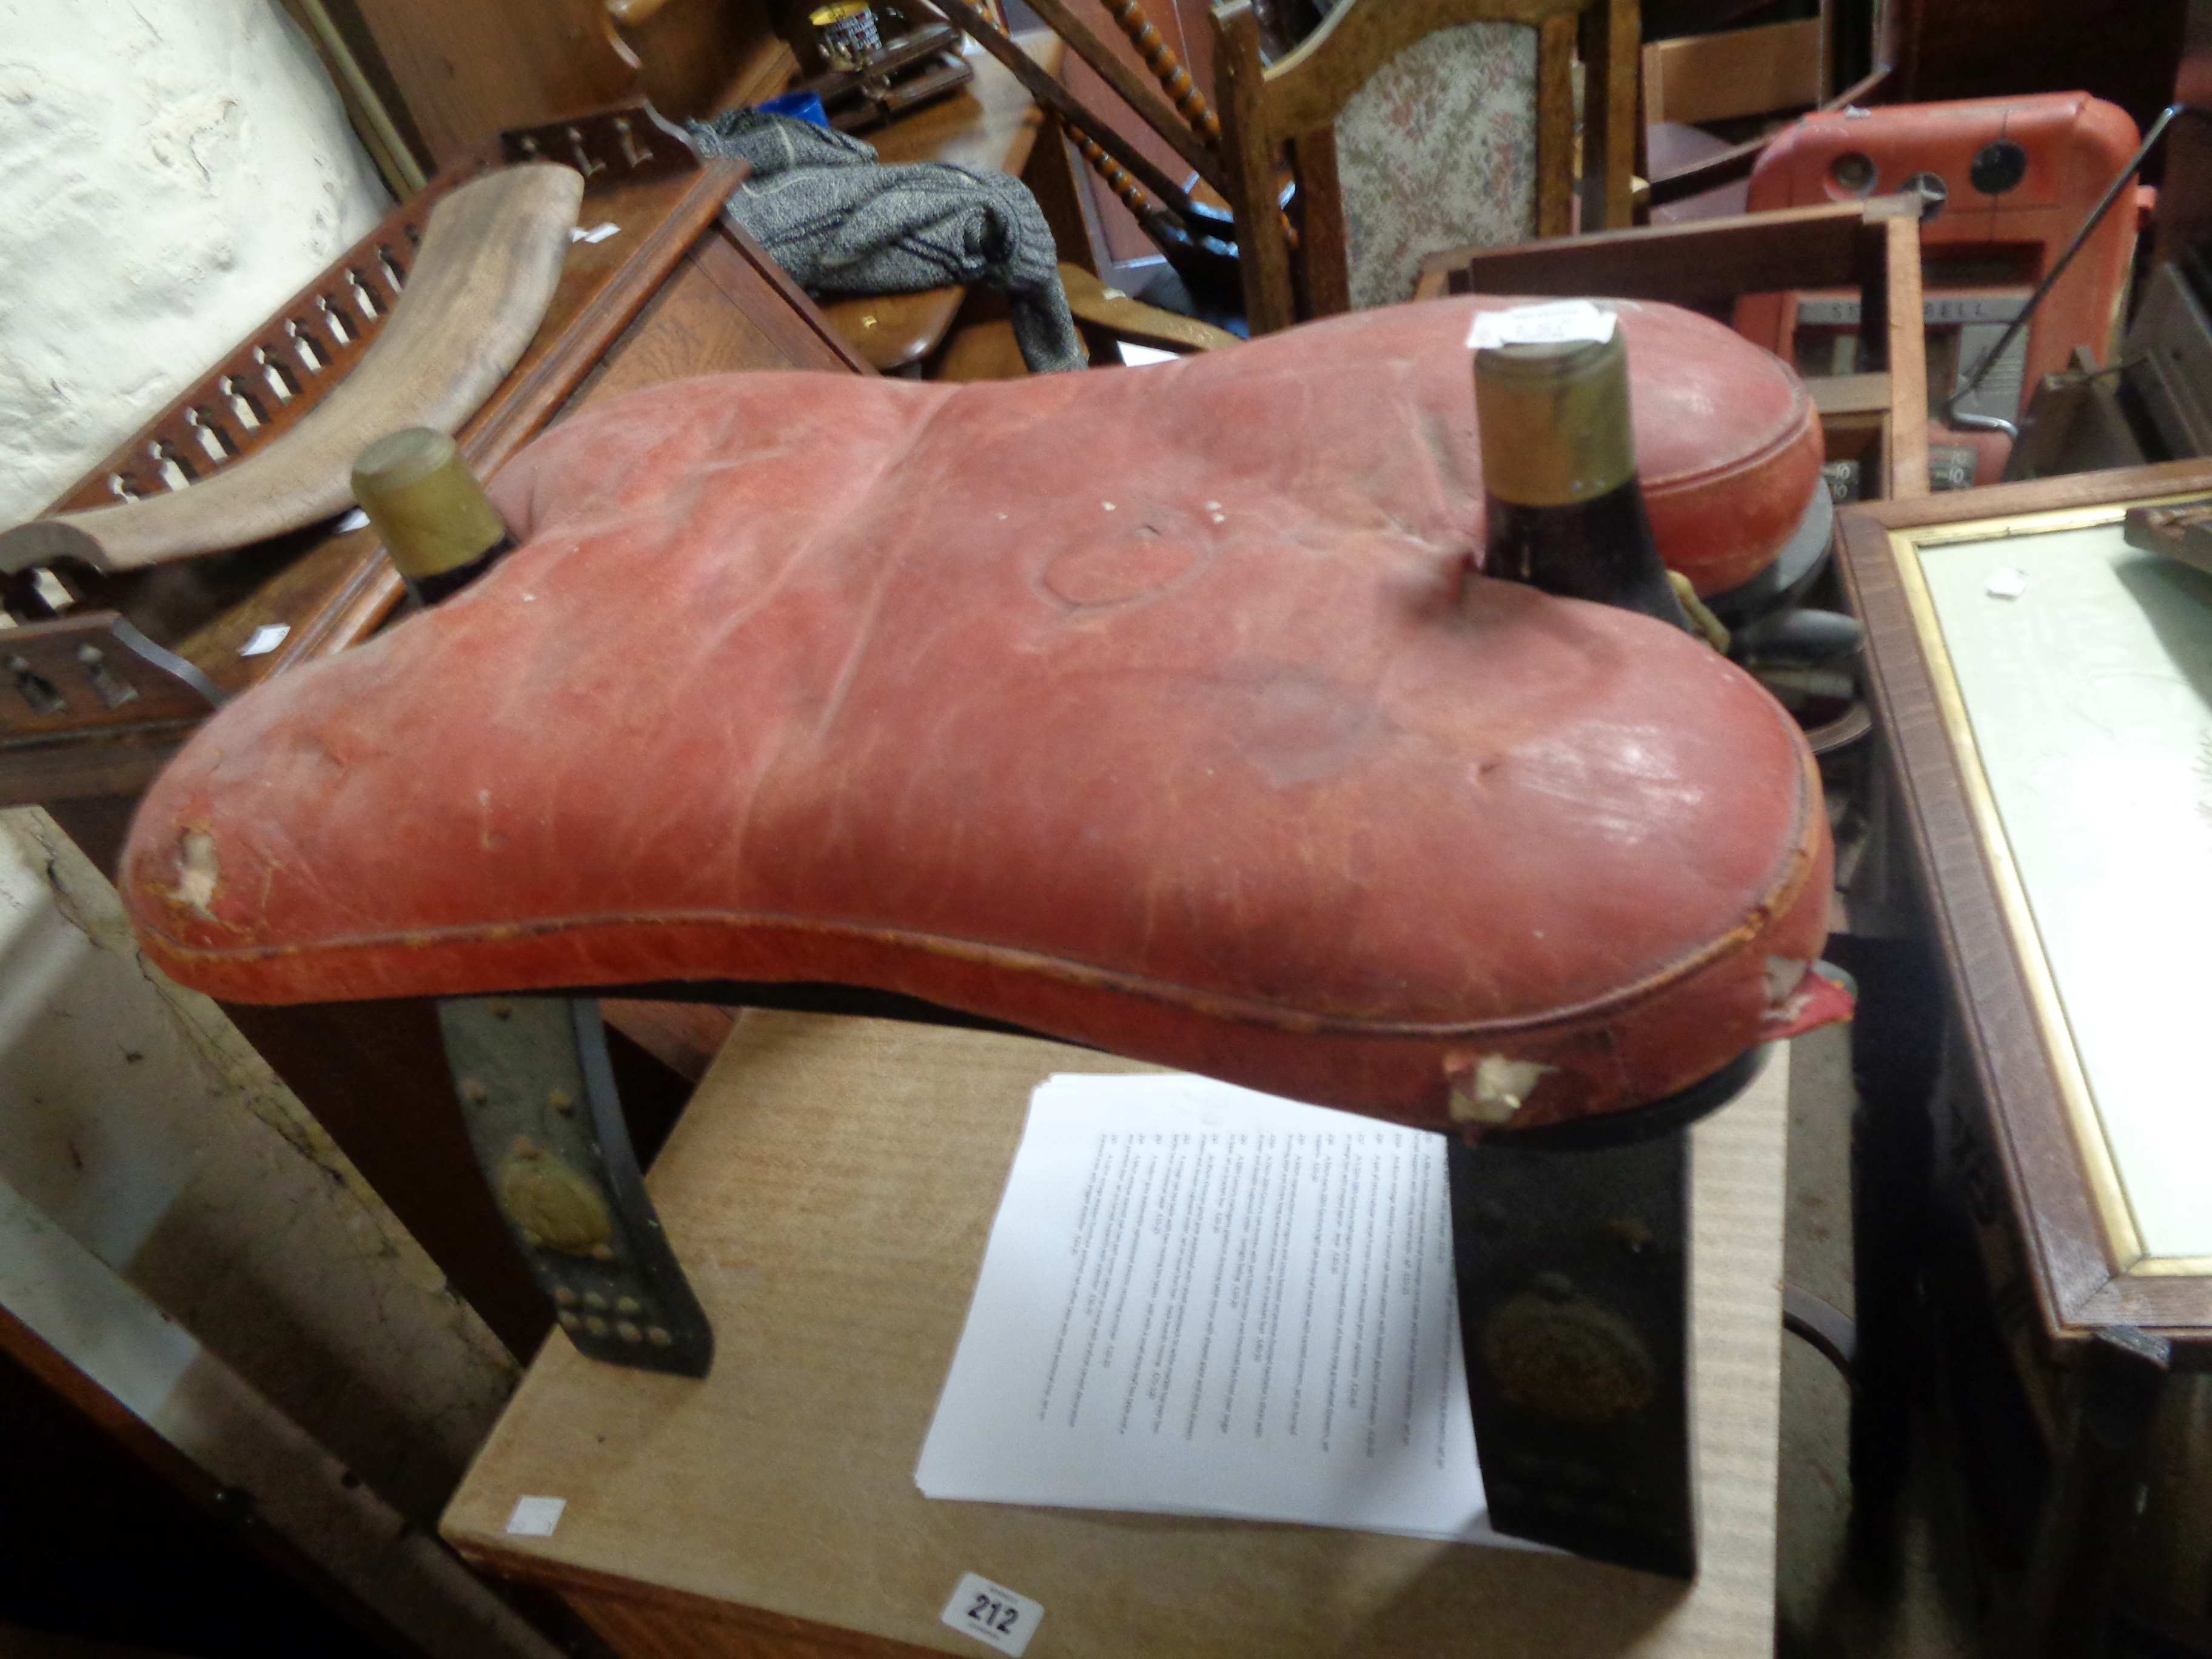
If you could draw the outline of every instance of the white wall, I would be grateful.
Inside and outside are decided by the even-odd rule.
[[[431,1519],[514,1384],[514,1364],[344,1158],[212,1004],[161,981],[138,956],[112,890],[39,811],[0,811],[0,1188],[128,1282],[419,1523]],[[379,218],[389,205],[315,57],[271,0],[0,0],[0,526],[33,514],[216,360]],[[167,1351],[119,1357],[159,1370]]]
[[[30,517],[135,430],[389,210],[389,198],[347,125],[339,100],[309,46],[272,0],[0,0],[0,527]]]

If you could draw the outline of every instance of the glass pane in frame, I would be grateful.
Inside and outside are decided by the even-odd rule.
[[[1962,758],[1992,870],[2046,1027],[2045,1038],[2080,1120],[2076,1124],[2115,1238],[2147,1254],[2137,1272],[2212,1256],[2212,1067],[2204,1058],[2204,1035],[2212,1030],[2212,575],[2125,545],[2119,507],[1897,533],[1892,539]]]

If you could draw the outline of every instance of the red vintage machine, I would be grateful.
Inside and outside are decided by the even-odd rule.
[[[2118,321],[2136,236],[2134,214],[2111,213],[1977,386],[1964,391],[1967,376],[2014,319],[2137,148],[2137,128],[2120,107],[2081,93],[2071,93],[1814,113],[1778,136],[1762,154],[1750,180],[1750,211],[1817,205],[1887,192],[1917,191],[1928,204],[1922,229],[1925,275],[1931,481],[1938,489],[1996,481],[2001,474],[2028,395],[2044,375],[2065,370],[2080,347],[2104,363]],[[1813,374],[1849,374],[1856,368],[1857,295],[1838,289],[1748,295],[1735,308],[1737,330]]]

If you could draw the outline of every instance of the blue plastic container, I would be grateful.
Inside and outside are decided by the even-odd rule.
[[[819,94],[811,91],[796,91],[777,95],[762,101],[756,106],[763,112],[794,118],[828,129],[830,125]]]

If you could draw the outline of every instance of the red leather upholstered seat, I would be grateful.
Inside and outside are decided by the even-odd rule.
[[[241,1001],[335,1000],[712,978],[837,981],[905,991],[1135,1055],[1410,1121],[1548,1121],[1641,1103],[1707,1075],[1759,1038],[1825,937],[1829,851],[1817,780],[1796,728],[1756,684],[1702,644],[1656,622],[1469,574],[1483,513],[1465,337],[1474,301],[1364,313],[1175,365],[957,387],[830,376],[749,375],[667,384],[593,409],[543,437],[500,475],[492,492],[525,544],[472,589],[362,647],[270,683],[211,720],[145,799],[122,884],[149,952],[184,983]],[[1642,307],[1628,318],[1639,431],[1658,519],[1686,565],[1750,523],[1793,523],[1806,495],[1795,380],[1715,324]]]

